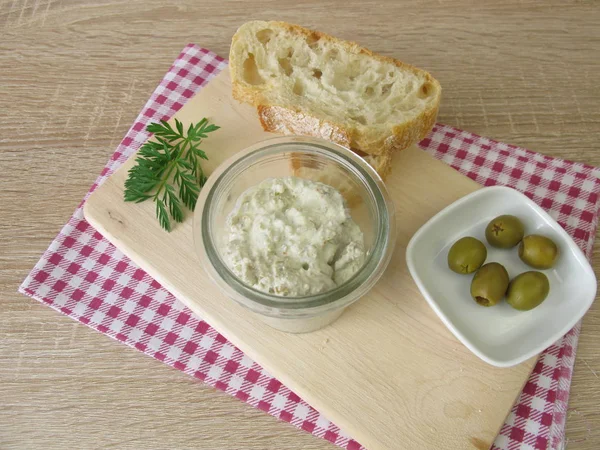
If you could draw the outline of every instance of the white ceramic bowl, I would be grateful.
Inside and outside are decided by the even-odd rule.
[[[415,233],[408,245],[406,256],[408,267],[413,278],[428,303],[454,335],[475,354],[487,363],[500,367],[509,367],[520,363],[541,352],[570,330],[584,315],[595,299],[597,283],[594,273],[586,257],[560,225],[528,197],[509,187],[488,187],[479,190],[458,200],[433,217]],[[544,302],[538,307],[526,312],[517,311],[504,301],[493,307],[486,308],[475,303],[470,296],[470,285],[474,274],[462,275],[452,272],[447,265],[447,254],[453,243],[463,236],[474,236],[486,244],[488,252],[486,262],[499,262],[505,266],[511,279],[520,273],[533,269],[519,260],[517,247],[507,250],[490,247],[485,238],[485,227],[493,218],[503,214],[519,216],[525,227],[525,234],[542,234],[552,238],[559,248],[560,255],[554,268],[543,271],[550,281],[550,293]]]

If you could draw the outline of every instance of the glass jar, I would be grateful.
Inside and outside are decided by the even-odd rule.
[[[193,229],[195,247],[206,272],[221,289],[224,294],[255,313],[266,323],[279,330],[295,333],[310,332],[328,325],[340,316],[344,309],[367,293],[382,275],[390,260],[395,245],[395,210],[384,184],[375,170],[359,156],[344,147],[321,139],[293,136],[268,139],[237,153],[218,167],[209,178],[202,190],[195,209]],[[344,197],[353,220],[358,224],[364,235],[367,256],[361,269],[348,280],[331,290],[315,295],[299,297],[278,296],[259,291],[241,281],[229,268],[223,258],[222,251],[226,237],[226,219],[234,207],[239,196],[249,188],[269,178],[295,176],[325,183],[339,190]]]

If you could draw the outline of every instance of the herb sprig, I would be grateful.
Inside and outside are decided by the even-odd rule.
[[[145,130],[154,134],[155,140],[146,142],[139,150],[136,160],[136,165],[129,170],[128,178],[125,183],[124,200],[139,203],[151,198],[156,204],[156,215],[161,227],[170,232],[172,228],[171,221],[182,222],[184,217],[182,205],[193,211],[201,188],[207,180],[200,164],[200,159],[208,160],[207,155],[199,146],[204,138],[220,128],[204,118],[195,124],[190,124],[185,133],[183,123],[175,118],[175,128],[165,121],[149,124]]]

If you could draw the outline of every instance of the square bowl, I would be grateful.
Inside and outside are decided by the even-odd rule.
[[[415,233],[407,246],[406,259],[410,273],[424,297],[446,326],[463,344],[484,361],[497,367],[508,367],[518,364],[543,351],[569,331],[584,315],[595,299],[597,284],[593,270],[583,253],[563,228],[540,207],[522,193],[507,187],[487,187],[474,192],[453,203],[434,216]],[[469,287],[474,274],[463,275],[452,272],[447,265],[448,252],[453,243],[465,236],[473,236],[485,244],[488,252],[485,263],[498,262],[506,268],[511,279],[523,272],[535,270],[522,262],[518,256],[517,246],[511,249],[492,248],[485,239],[485,228],[492,219],[503,214],[516,215],[524,223],[525,235],[541,234],[551,238],[559,247],[559,256],[554,268],[543,271],[549,279],[550,293],[542,304],[530,311],[517,311],[504,301],[493,307],[482,307],[472,300]]]

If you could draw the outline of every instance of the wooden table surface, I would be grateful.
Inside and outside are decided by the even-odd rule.
[[[190,41],[226,56],[231,35],[243,21],[256,18],[288,20],[359,42],[372,49],[430,70],[440,80],[445,92],[438,121],[547,154],[600,166],[598,143],[600,132],[600,10],[594,1],[535,1],[479,2],[477,7],[467,0],[427,0],[411,6],[408,1],[226,1],[28,0],[0,1],[0,270],[0,448],[80,448],[323,449],[334,447],[206,385],[103,336],[16,292],[18,285],[71,214],[178,53]],[[570,396],[566,435],[569,449],[600,449],[600,303],[596,302],[584,320]],[[600,250],[594,252],[595,273],[600,273]]]

